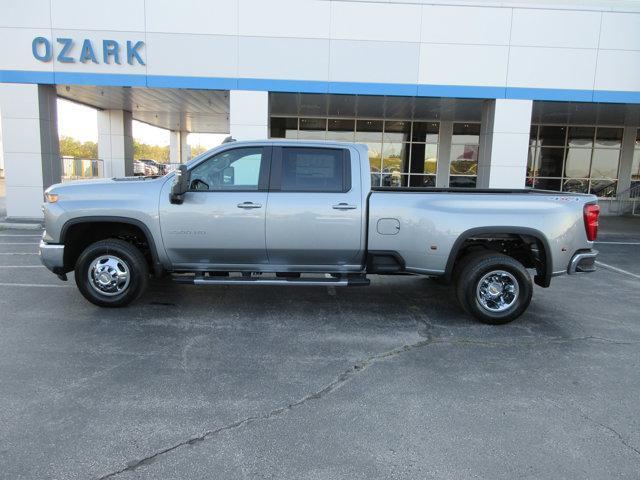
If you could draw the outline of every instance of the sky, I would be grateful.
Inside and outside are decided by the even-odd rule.
[[[58,128],[59,136],[69,136],[81,142],[91,141],[98,142],[97,119],[97,110],[80,104],[59,98],[57,102],[58,112]],[[142,143],[163,146],[169,145],[169,131],[140,122],[134,120],[132,126],[134,139]],[[219,145],[228,134],[203,134],[189,133],[188,140],[189,145],[202,145],[209,148]]]

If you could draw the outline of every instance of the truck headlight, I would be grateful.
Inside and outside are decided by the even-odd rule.
[[[45,193],[44,195],[45,199],[45,202],[50,203],[56,203],[58,200],[59,196],[58,194],[50,193]]]

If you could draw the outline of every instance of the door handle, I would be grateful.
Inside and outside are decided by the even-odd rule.
[[[334,204],[332,208],[338,210],[352,210],[357,208],[357,206],[356,205],[352,205],[342,202],[340,203],[335,205]]]
[[[238,209],[239,208],[246,209],[252,209],[261,208],[262,206],[263,205],[251,202],[244,202],[242,203],[237,204]]]

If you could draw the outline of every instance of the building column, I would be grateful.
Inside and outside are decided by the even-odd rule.
[[[485,101],[483,108],[479,152],[477,188],[524,188],[525,184],[530,132],[532,109],[533,102],[529,100],[496,99]]]
[[[57,96],[55,86],[49,85],[21,84],[0,84],[0,116],[3,134],[2,148],[5,168],[7,217],[42,219],[43,190],[55,183],[60,182],[62,173],[57,126]]]
[[[268,138],[268,92],[262,91],[250,91],[232,90],[230,93],[230,114],[229,118],[230,130],[230,135],[237,140],[264,139]]]
[[[98,110],[98,156],[103,162],[104,177],[120,177],[133,175],[133,148],[132,125],[132,116],[131,112],[123,110]]]
[[[453,121],[441,121],[440,124],[439,132],[438,155],[436,177],[436,187],[443,188],[449,187],[450,166],[451,146],[453,130]]]
[[[184,131],[172,131],[170,133],[170,163],[185,163],[191,158],[190,151],[190,147],[187,142],[188,132]]]
[[[627,191],[631,185],[631,178],[635,146],[636,136],[638,130],[638,126],[625,126],[623,134],[622,145],[618,177],[617,194],[619,195]]]

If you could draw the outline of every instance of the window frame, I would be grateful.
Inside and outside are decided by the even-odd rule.
[[[198,190],[189,188],[187,192],[200,193],[240,192],[266,192],[269,188],[269,182],[273,150],[272,146],[266,145],[244,145],[240,146],[235,146],[217,151],[211,155],[203,159],[196,164],[190,166],[189,171],[190,177],[195,168],[219,155],[235,150],[262,148],[263,152],[260,167],[257,189],[235,188],[223,188],[204,190]],[[191,178],[189,178],[189,187],[191,186]]]
[[[304,145],[294,146],[273,146],[271,172],[269,184],[269,192],[294,193],[320,193],[327,194],[346,193],[352,190],[351,165],[351,159],[350,150],[347,148]],[[338,151],[342,152],[342,167],[343,171],[342,180],[342,190],[314,190],[308,189],[282,190],[282,177],[283,155],[283,150],[288,148],[293,149],[314,149]]]
[[[564,189],[567,181],[579,181],[586,182],[586,193],[591,193],[592,185],[598,182],[610,182],[616,185],[616,193],[620,179],[621,159],[622,151],[624,147],[621,139],[619,146],[597,146],[599,130],[604,129],[621,130],[625,127],[619,125],[603,124],[547,123],[538,123],[532,122],[530,131],[529,150],[525,183],[526,188],[530,184],[537,189],[538,180],[552,180],[561,182],[559,192],[572,192]],[[604,178],[597,176],[593,176],[593,168],[596,151],[618,151],[618,164],[615,178]],[[541,165],[540,154],[542,148],[552,149],[563,152],[561,167],[561,176],[547,176],[538,174]],[[584,177],[567,177],[567,164],[569,152],[573,150],[580,150],[589,151],[589,158],[588,175]],[[565,129],[563,145],[543,145],[541,141],[541,131],[543,127],[561,127]],[[571,145],[571,128],[593,128],[594,131],[590,146]],[[613,195],[598,198],[613,198],[617,193]],[[531,165],[534,169],[530,170]],[[532,137],[535,132],[535,138]]]

